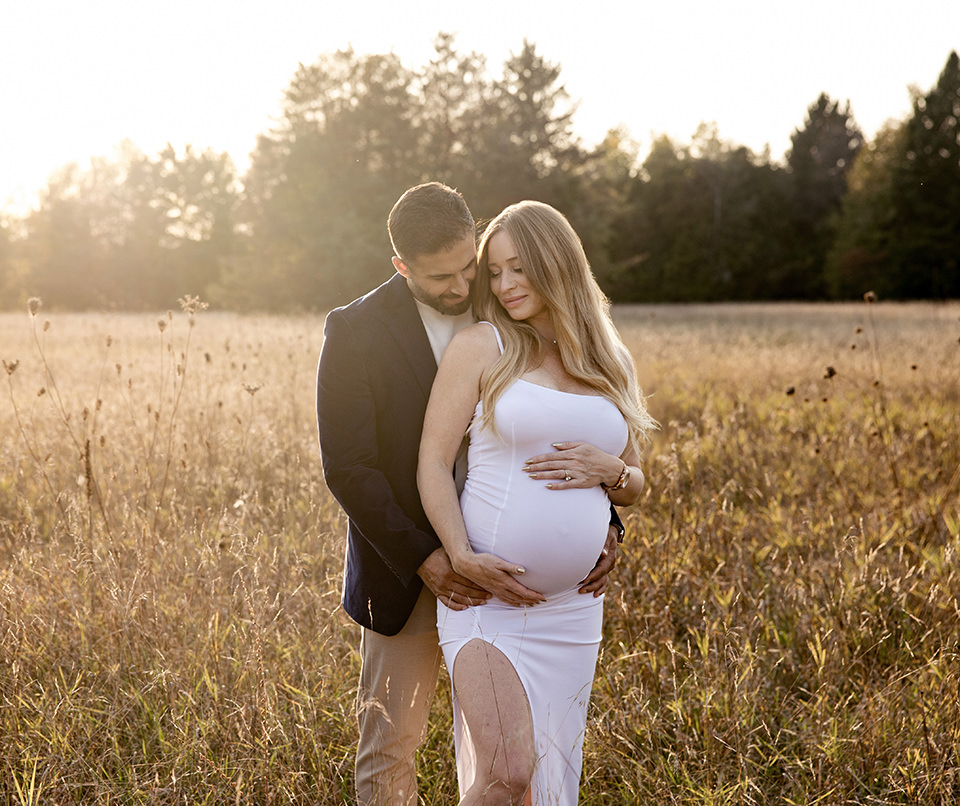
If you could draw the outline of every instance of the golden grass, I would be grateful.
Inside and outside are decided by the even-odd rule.
[[[605,638],[592,700],[581,804],[950,803],[960,798],[960,618],[957,561],[960,525],[960,305],[828,305],[617,307],[615,317],[637,361],[651,410],[663,425],[646,459],[649,487],[640,505],[627,514],[628,537],[606,605]],[[351,794],[357,630],[337,608],[344,522],[322,481],[314,423],[314,373],[323,319],[241,316],[204,312],[147,317],[136,315],[45,315],[0,315],[0,355],[6,363],[0,415],[0,625],[0,799],[4,803],[345,803]],[[442,684],[422,762],[424,803],[456,802],[447,687]]]

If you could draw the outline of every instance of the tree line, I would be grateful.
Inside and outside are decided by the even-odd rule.
[[[587,148],[572,130],[575,105],[560,83],[560,70],[527,42],[492,76],[482,54],[458,52],[452,35],[439,34],[432,59],[418,70],[407,67],[393,54],[364,55],[345,49],[300,66],[288,85],[277,124],[261,135],[242,178],[227,154],[169,147],[150,156],[125,142],[112,157],[95,158],[87,171],[71,165],[52,175],[35,208],[22,217],[7,216],[0,223],[0,307],[21,306],[29,296],[42,296],[47,306],[76,309],[163,309],[187,293],[236,310],[322,310],[347,301],[391,275],[385,215],[404,188],[437,179],[460,189],[480,222],[524,197],[547,201],[566,213],[580,234],[602,286],[616,302],[849,299],[871,290],[888,299],[960,297],[960,63],[952,52],[934,88],[913,91],[912,112],[905,120],[890,122],[867,143],[848,105],[822,94],[810,104],[782,162],[721,139],[715,126],[703,124],[686,145],[660,136],[643,158],[626,130],[612,129],[598,146]]]

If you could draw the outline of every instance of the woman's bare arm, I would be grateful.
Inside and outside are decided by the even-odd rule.
[[[476,554],[470,545],[461,512],[453,475],[454,464],[459,447],[473,416],[479,398],[482,374],[498,357],[494,333],[487,325],[477,325],[459,333],[447,348],[439,366],[426,412],[419,455],[418,484],[424,509],[444,547],[456,572],[479,585],[506,602],[515,605],[528,605],[544,600],[542,595],[523,586],[514,576],[524,573],[517,565],[491,554]]]

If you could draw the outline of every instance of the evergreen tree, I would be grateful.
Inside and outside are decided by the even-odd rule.
[[[786,295],[793,297],[818,298],[825,294],[824,271],[826,256],[834,237],[835,219],[846,191],[846,176],[863,142],[862,133],[854,121],[848,105],[833,101],[824,93],[808,109],[804,126],[794,131],[791,138],[792,146],[787,160],[793,186],[793,215],[795,231],[795,251],[793,259],[786,263],[783,279]]]
[[[453,34],[439,33],[434,43],[436,54],[416,77],[414,93],[418,104],[413,119],[418,139],[417,162],[421,169],[422,181],[440,181],[459,188],[476,185],[480,180],[478,157],[484,150],[484,134],[488,124],[487,117],[493,107],[493,85],[487,74],[485,58],[477,53],[461,54],[456,51]]]
[[[582,156],[572,130],[572,107],[565,89],[559,82],[560,66],[549,62],[539,54],[532,43],[525,40],[519,53],[511,55],[504,65],[502,77],[495,81],[480,110],[482,123],[476,151],[471,156],[475,168],[461,189],[477,218],[491,218],[507,205],[525,199],[536,199],[562,208],[569,197],[568,177]]]
[[[960,296],[960,272],[956,260],[960,249],[960,133],[960,69],[956,53],[951,53],[936,86],[928,93],[914,92],[913,115],[904,122],[886,126],[860,155],[850,176],[850,189],[844,203],[828,265],[829,286],[834,297],[858,297],[867,290],[874,290],[885,298],[939,298]]]
[[[573,190],[562,206],[563,211],[579,234],[588,258],[600,285],[610,295],[617,289],[617,275],[613,256],[622,235],[619,231],[621,220],[628,205],[633,185],[637,180],[639,164],[639,148],[623,127],[610,130],[599,144],[582,158],[573,173],[571,184]]]
[[[957,263],[960,249],[960,122],[960,61],[956,52],[952,51],[934,89],[914,99],[912,116],[905,125],[902,154],[894,166],[892,180],[893,222],[889,244],[893,277],[893,293],[901,297],[960,297],[960,268]]]
[[[826,290],[832,299],[860,299],[865,292],[873,290],[883,298],[895,297],[899,292],[893,275],[890,248],[896,214],[893,201],[893,167],[905,152],[904,143],[905,125],[893,121],[880,130],[873,141],[862,148],[848,174],[848,188],[836,226],[835,237],[828,254],[826,266]]]
[[[609,280],[614,296],[620,301],[701,301],[721,299],[776,299],[787,295],[781,273],[784,262],[783,243],[789,239],[788,196],[783,173],[745,149],[721,141],[714,126],[701,126],[689,147],[677,147],[665,136],[655,141],[617,221],[610,251],[613,262]]]

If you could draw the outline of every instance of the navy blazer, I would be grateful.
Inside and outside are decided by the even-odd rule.
[[[407,621],[423,586],[416,571],[425,559],[441,545],[424,512],[417,487],[416,471],[424,414],[437,367],[419,312],[403,277],[396,273],[389,281],[346,306],[331,311],[326,318],[317,379],[317,412],[320,444],[325,482],[349,518],[342,602],[347,613],[362,626],[385,635],[395,635]]]

